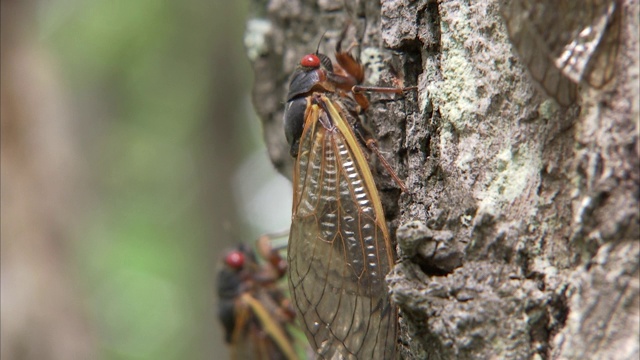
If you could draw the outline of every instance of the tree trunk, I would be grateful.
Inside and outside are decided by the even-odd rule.
[[[75,225],[83,220],[82,197],[85,191],[81,175],[83,166],[81,159],[77,133],[79,126],[69,109],[56,69],[55,63],[36,35],[34,2],[2,0],[1,5],[1,64],[0,109],[1,159],[2,169],[0,179],[2,193],[0,204],[2,219],[0,230],[2,239],[1,256],[1,358],[20,360],[46,359],[51,360],[76,359],[93,359],[97,356],[95,337],[71,263]]]
[[[332,54],[336,39],[349,21],[352,29],[349,37],[360,44],[354,51],[368,67],[368,84],[392,86],[395,68],[406,86],[417,85],[419,89],[402,97],[374,94],[366,118],[387,160],[405,182],[409,193],[401,193],[379,163],[372,164],[392,235],[399,243],[398,265],[388,277],[394,301],[401,306],[401,354],[405,359],[526,358],[548,359],[583,358],[637,359],[640,354],[639,236],[639,174],[638,121],[639,115],[638,0],[622,1],[622,25],[613,83],[601,89],[581,85],[578,102],[569,106],[560,106],[535,85],[509,40],[498,1],[387,1],[295,1],[273,0],[266,5],[256,0],[254,19],[250,20],[245,41],[255,70],[254,103],[263,123],[265,137],[273,164],[284,175],[291,178],[292,168],[282,126],[283,105],[289,78],[302,55],[315,51],[318,43],[321,52]]]

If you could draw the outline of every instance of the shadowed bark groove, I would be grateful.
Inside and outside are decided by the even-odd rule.
[[[417,85],[419,90],[402,98],[371,94],[372,106],[365,116],[383,152],[413,195],[401,194],[379,163],[372,164],[392,236],[399,241],[399,261],[389,278],[394,300],[401,306],[401,355],[408,359],[534,358],[538,359],[593,358],[633,359],[640,356],[637,338],[640,334],[638,190],[639,183],[638,138],[639,97],[638,50],[638,0],[624,0],[622,30],[614,83],[602,89],[580,87],[580,101],[569,107],[560,107],[534,85],[510,43],[497,1],[470,2],[402,1],[294,1],[255,1],[254,18],[248,22],[246,41],[255,72],[254,103],[262,122],[270,155],[276,168],[290,179],[292,170],[282,126],[282,110],[289,77],[302,55],[314,51],[319,40],[321,51],[332,56],[336,38],[349,19],[353,28],[349,35],[361,45],[355,51],[368,66],[368,80],[376,85],[392,85],[392,68],[403,76],[405,86]]]

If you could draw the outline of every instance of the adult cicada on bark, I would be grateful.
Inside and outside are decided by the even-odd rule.
[[[391,303],[385,278],[394,263],[394,252],[390,239],[379,195],[363,147],[365,145],[379,155],[375,144],[361,125],[359,115],[368,107],[368,101],[360,91],[366,88],[359,86],[364,77],[364,67],[346,51],[342,51],[340,40],[336,48],[336,65],[326,56],[317,52],[303,57],[291,80],[284,117],[286,134],[292,156],[296,158],[293,179],[294,196],[291,228],[288,249],[289,283],[296,310],[308,340],[320,358],[331,359],[395,359],[397,335],[397,308]],[[367,90],[401,93],[403,89],[367,88]],[[384,165],[389,169],[388,164],[381,158]]]
[[[271,247],[267,238],[261,238],[258,242],[258,252],[266,261],[260,264],[252,249],[243,243],[226,254],[221,268],[218,274],[219,318],[225,330],[225,340],[229,345],[231,359],[240,360],[260,359],[265,360],[293,360],[298,358],[294,344],[294,338],[286,326],[293,324],[295,313],[290,301],[279,286],[278,282],[286,272],[286,261]]]

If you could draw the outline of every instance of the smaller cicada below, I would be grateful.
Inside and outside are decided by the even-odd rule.
[[[363,129],[358,115],[368,107],[368,101],[361,90],[401,93],[405,89],[361,87],[364,76],[364,67],[346,51],[341,50],[341,39],[336,46],[336,65],[326,56],[317,52],[303,57],[291,80],[284,117],[286,138],[291,146],[291,155],[296,158],[294,169],[294,196],[288,254],[290,289],[297,313],[308,340],[319,358],[332,359],[395,359],[397,332],[397,308],[391,303],[385,278],[394,263],[394,253],[380,199],[365,153],[365,146],[379,155],[375,143]],[[390,170],[389,165],[380,157],[384,166]]]
[[[251,248],[243,243],[225,254],[222,266],[218,273],[218,290],[219,304],[218,315],[225,331],[225,340],[229,345],[231,359],[242,360],[262,359],[266,360],[299,359],[294,344],[294,338],[286,326],[293,324],[295,313],[289,300],[278,284],[286,272],[287,265],[275,249],[271,249],[268,238],[263,237],[258,242],[258,253],[267,261],[260,263]]]

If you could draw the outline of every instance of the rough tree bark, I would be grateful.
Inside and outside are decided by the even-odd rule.
[[[373,165],[392,235],[400,240],[398,264],[388,278],[395,301],[401,306],[401,355],[408,359],[442,358],[637,359],[640,354],[639,216],[638,123],[639,113],[638,0],[624,0],[621,42],[613,85],[601,91],[582,86],[579,102],[562,108],[535,87],[510,44],[497,1],[403,1],[273,0],[255,2],[254,18],[248,22],[246,45],[255,70],[254,103],[262,122],[271,160],[279,171],[291,178],[291,163],[282,127],[282,109],[289,77],[302,55],[313,51],[325,31],[319,50],[332,55],[335,38],[350,20],[361,58],[370,70],[369,82],[390,85],[392,67],[404,76],[405,85],[418,85],[419,90],[400,98],[372,94],[373,106],[365,116],[383,151],[412,194],[401,194],[378,164]]]

